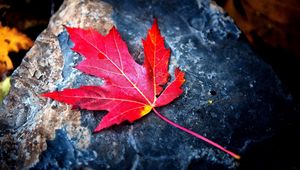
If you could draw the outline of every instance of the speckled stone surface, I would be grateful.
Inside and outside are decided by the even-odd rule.
[[[1,168],[66,169],[78,169],[82,168],[95,169],[236,169],[240,168],[240,163],[224,153],[198,139],[171,126],[151,113],[135,123],[115,126],[100,133],[92,134],[93,129],[106,112],[97,111],[71,110],[71,107],[39,96],[43,92],[84,85],[102,85],[102,80],[81,73],[73,67],[83,58],[70,49],[73,45],[62,25],[66,25],[74,27],[94,27],[102,33],[107,33],[113,24],[117,27],[125,41],[129,43],[129,50],[136,60],[141,63],[143,59],[143,52],[141,41],[146,35],[146,31],[151,25],[153,17],[157,17],[161,33],[165,36],[166,44],[172,51],[170,70],[177,66],[186,72],[186,82],[184,86],[184,94],[170,105],[158,109],[162,114],[181,125],[210,138],[227,148],[243,155],[251,144],[262,140],[276,134],[278,125],[284,117],[293,114],[292,100],[281,84],[271,67],[265,63],[252,51],[244,40],[240,38],[240,32],[230,18],[226,17],[222,10],[208,0],[188,1],[145,1],[137,0],[129,1],[113,0],[104,2],[96,1],[69,1],[64,2],[61,8],[52,18],[48,27],[36,40],[35,45],[27,55],[19,68],[14,72],[11,92],[0,108],[1,145],[0,154]]]

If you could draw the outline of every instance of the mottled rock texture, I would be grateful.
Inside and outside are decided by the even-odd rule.
[[[40,34],[31,50],[27,54],[22,63],[12,75],[12,89],[0,109],[0,125],[1,129],[0,144],[0,168],[67,169],[78,169],[82,168],[99,169],[194,169],[235,169],[239,167],[239,162],[234,160],[229,156],[200,140],[169,125],[151,113],[137,122],[113,127],[97,134],[92,134],[93,129],[105,113],[99,111],[71,110],[70,106],[40,97],[39,93],[84,85],[99,85],[103,83],[100,79],[85,75],[73,68],[83,57],[70,50],[73,45],[62,25],[85,28],[92,27],[104,34],[114,25],[118,28],[124,39],[129,45],[129,50],[138,62],[142,62],[143,54],[141,39],[145,37],[146,31],[151,25],[154,16],[158,18],[158,22],[167,44],[172,50],[171,64],[170,69],[177,65],[186,72],[185,92],[179,99],[168,106],[158,109],[168,118],[225,146],[229,149],[242,154],[248,149],[248,145],[273,135],[277,132],[276,126],[285,116],[293,113],[291,99],[270,67],[254,54],[247,44],[239,38],[240,32],[230,19],[215,5],[208,0],[188,1],[175,0],[153,1],[118,1],[66,0],[58,11],[52,18],[47,29]]]

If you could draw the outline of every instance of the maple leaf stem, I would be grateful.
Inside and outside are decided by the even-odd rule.
[[[184,131],[204,141],[212,145],[221,150],[230,155],[236,159],[240,159],[240,156],[226,149],[220,145],[210,140],[205,137],[190,130],[170,120],[165,117],[161,114],[154,108],[153,109],[153,110],[157,116],[161,118],[161,119],[175,127]]]

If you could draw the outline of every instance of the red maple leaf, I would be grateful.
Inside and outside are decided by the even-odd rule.
[[[164,44],[164,39],[161,35],[155,18],[152,28],[148,32],[146,39],[143,42],[145,57],[144,65],[137,64],[128,51],[127,46],[114,26],[107,35],[103,36],[93,29],[86,30],[78,28],[72,28],[66,27],[71,39],[75,45],[72,49],[85,57],[85,60],[79,63],[76,68],[84,73],[101,78],[105,80],[105,84],[101,86],[82,86],[76,89],[65,89],[62,91],[51,92],[42,94],[42,96],[51,98],[58,101],[83,109],[92,110],[104,110],[108,111],[94,131],[98,132],[113,125],[117,125],[125,121],[133,122],[149,113],[152,110],[161,118],[172,125],[201,139],[213,145],[235,157],[236,158],[240,157],[217,144],[204,137],[181,126],[169,120],[159,113],[155,108],[166,105],[181,95],[183,91],[182,86],[185,80],[184,73],[178,68],[175,69],[173,82],[169,82],[170,76],[168,69],[170,54],[170,49],[167,49]]]

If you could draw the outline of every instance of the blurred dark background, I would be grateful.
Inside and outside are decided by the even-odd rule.
[[[228,15],[232,17],[237,25],[241,30],[253,48],[265,61],[271,65],[281,80],[288,88],[297,103],[300,104],[300,75],[300,47],[299,43],[300,35],[300,0],[285,0],[287,1],[273,0],[216,0],[217,4],[224,8]]]

